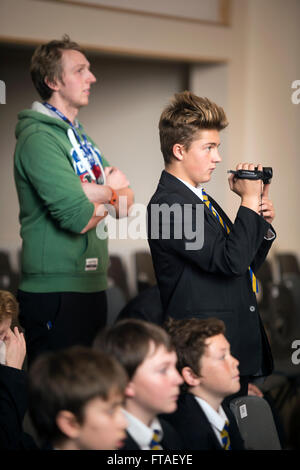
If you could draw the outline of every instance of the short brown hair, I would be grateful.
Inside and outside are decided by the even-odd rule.
[[[207,98],[199,97],[189,91],[184,91],[175,94],[172,101],[164,110],[161,115],[159,123],[159,130],[161,149],[166,164],[171,164],[173,157],[173,146],[177,143],[184,145],[185,149],[188,150],[195,137],[196,133],[203,129],[222,130],[229,124],[224,111],[222,107],[218,106]]]
[[[153,342],[156,348],[163,345],[168,352],[174,350],[171,340],[169,336],[164,329],[157,325],[149,322],[137,319],[125,319],[118,322],[104,332],[95,345],[95,347],[102,349],[107,353],[115,356],[125,369],[130,379],[133,377],[137,369],[144,361],[149,351],[151,342]]]
[[[83,421],[85,405],[91,400],[98,397],[108,401],[111,393],[116,392],[124,394],[128,379],[124,370],[116,360],[101,352],[82,346],[75,346],[65,350],[44,353],[37,358],[29,370],[29,414],[40,438],[50,444],[66,437],[62,433],[56,423],[56,417],[61,410],[67,410],[73,413],[81,425]]]
[[[18,316],[19,310],[19,306],[17,301],[15,297],[12,293],[8,291],[0,290],[0,324],[4,319],[11,318],[12,322],[16,322]]]
[[[200,361],[205,352],[206,344],[207,339],[216,335],[225,333],[225,326],[222,320],[215,318],[209,318],[205,319],[195,318],[175,319],[169,318],[164,326],[171,337],[177,354],[177,368],[180,373],[184,367],[190,367],[196,375],[200,376]]]
[[[83,53],[83,52],[79,45],[75,42],[71,41],[68,35],[64,35],[61,40],[53,40],[46,44],[41,45],[37,47],[32,57],[30,71],[32,80],[36,89],[43,100],[47,100],[51,97],[53,90],[49,88],[45,82],[46,77],[52,82],[57,79],[62,80],[62,62],[61,64],[62,52],[65,50],[75,50]]]

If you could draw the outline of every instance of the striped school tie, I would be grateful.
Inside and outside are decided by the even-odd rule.
[[[203,201],[208,208],[211,212],[218,220],[227,233],[228,235],[230,231],[230,230],[226,223],[225,223],[220,215],[216,212],[208,198],[208,196],[206,192],[202,188],[203,200]],[[258,293],[258,284],[257,279],[251,267],[249,265],[249,270],[252,288],[253,292]]]
[[[151,451],[152,450],[163,450],[159,443],[161,439],[160,436],[159,432],[158,430],[154,430],[153,434],[152,439],[149,445]]]
[[[225,424],[223,429],[220,433],[222,441],[223,449],[226,450],[231,450],[230,440],[229,433],[229,423],[226,419]]]

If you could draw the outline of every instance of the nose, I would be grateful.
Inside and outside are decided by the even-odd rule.
[[[88,80],[90,84],[91,82],[91,84],[96,82],[97,80],[94,74],[90,71],[89,72]]]
[[[217,147],[213,150],[215,150],[213,153],[213,159],[214,163],[218,163],[222,161],[222,160],[221,156]]]
[[[174,372],[174,383],[177,385],[179,385],[183,383],[183,379],[181,375],[179,373],[175,367]]]
[[[128,425],[128,422],[122,409],[121,408],[118,410],[117,417],[117,421],[119,428],[124,429],[126,429]]]
[[[232,360],[233,369],[234,368],[238,368],[239,364],[238,358],[237,360],[234,356],[231,356]]]

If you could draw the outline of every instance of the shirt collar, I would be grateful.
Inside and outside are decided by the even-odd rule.
[[[180,178],[177,177],[177,179],[181,181],[184,184],[192,191],[203,201],[203,197],[202,190],[203,188],[200,186],[195,187],[189,183],[185,181]]]
[[[214,410],[207,402],[199,397],[194,395],[195,398],[198,403],[201,407],[211,425],[219,431],[221,432],[223,430],[225,423],[228,419],[221,405],[218,410],[219,411]]]
[[[124,409],[123,411],[128,422],[127,431],[142,450],[149,449],[149,445],[152,439],[154,430],[156,430],[160,436],[161,441],[163,437],[163,431],[160,423],[158,418],[154,418],[150,426],[151,427],[146,426],[143,422]]]

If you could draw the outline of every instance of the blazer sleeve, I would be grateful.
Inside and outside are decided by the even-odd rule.
[[[231,277],[245,274],[255,257],[264,239],[266,233],[270,225],[254,211],[243,206],[239,208],[235,221],[231,227],[230,233],[226,234],[224,229],[215,217],[204,206],[204,217],[201,217],[200,207],[203,203],[191,205],[191,215],[187,225],[187,219],[185,215],[186,206],[185,201],[179,203],[178,194],[174,193],[155,201],[159,204],[165,203],[169,208],[175,203],[181,207],[181,217],[171,217],[165,224],[161,218],[154,221],[150,206],[148,210],[148,235],[150,247],[153,234],[153,226],[158,227],[158,233],[154,243],[159,245],[161,251],[172,252],[186,261],[206,272],[220,274]],[[170,237],[165,237],[163,230],[169,223]],[[203,240],[203,244],[199,246],[198,240]],[[187,226],[190,228],[187,234]],[[189,234],[194,234],[193,238]]]
[[[30,448],[36,448],[34,442],[30,436],[23,432],[23,421],[25,413],[27,409],[27,376],[25,372],[8,366],[1,365],[0,368],[0,449],[21,449],[25,447]]]

